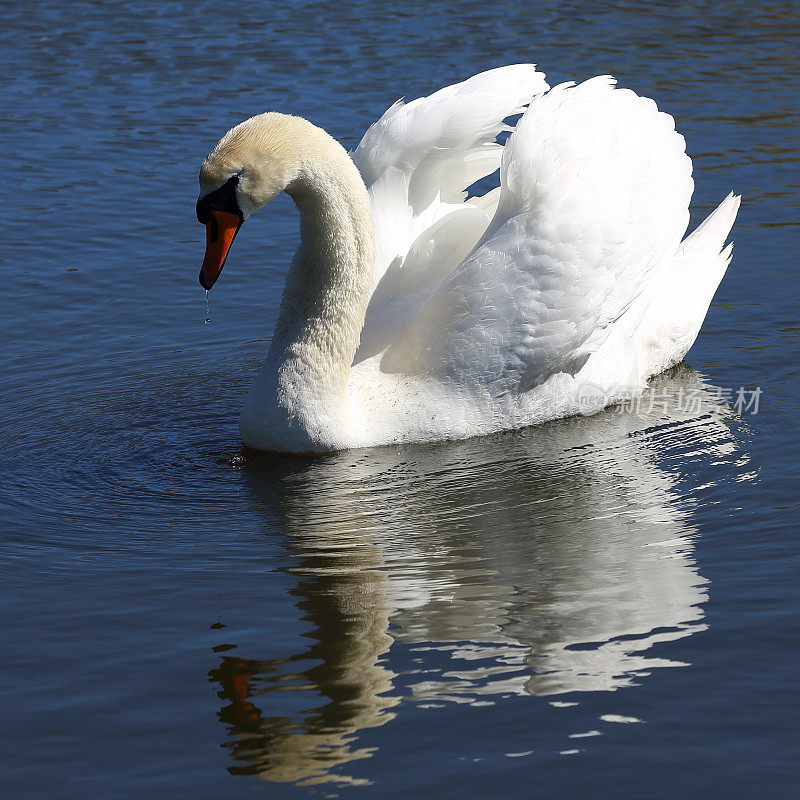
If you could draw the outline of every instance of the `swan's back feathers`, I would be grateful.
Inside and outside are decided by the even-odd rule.
[[[459,384],[485,387],[494,395],[526,390],[558,372],[576,372],[604,341],[612,324],[623,315],[665,263],[673,259],[688,222],[688,205],[692,191],[691,164],[671,116],[658,112],[654,102],[613,86],[613,79],[602,76],[575,86],[566,83],[535,99],[512,134],[502,155],[500,199],[493,220],[471,254],[438,286],[401,338],[386,350],[382,370],[450,378]]]

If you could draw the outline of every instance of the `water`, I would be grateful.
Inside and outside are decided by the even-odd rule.
[[[798,793],[797,411],[798,15],[793,4],[735,2],[646,8],[636,3],[525,5],[426,3],[283,4],[186,2],[43,2],[3,7],[4,103],[0,165],[4,188],[2,434],[3,788],[9,797],[525,797],[796,797]],[[638,411],[613,411],[470,442],[339,454],[311,459],[258,457],[241,449],[236,422],[242,396],[265,352],[287,263],[297,238],[294,208],[285,198],[249,221],[214,292],[214,325],[203,325],[203,294],[197,283],[204,233],[193,217],[198,163],[220,136],[243,117],[270,108],[304,114],[352,148],[368,124],[401,94],[413,98],[493,65],[535,60],[554,82],[610,72],[675,115],[696,167],[695,221],[733,189],[743,194],[734,259],[687,363],[657,380]],[[738,387],[763,389],[758,413],[734,410]]]

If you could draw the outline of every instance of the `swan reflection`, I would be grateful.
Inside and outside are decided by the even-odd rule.
[[[648,412],[628,413],[610,409],[590,418],[574,418],[527,431],[450,444],[343,453],[305,461],[249,460],[245,472],[249,488],[272,515],[277,511],[284,521],[298,608],[313,627],[307,649],[287,659],[246,660],[225,653],[210,675],[224,703],[219,715],[228,728],[235,773],[256,774],[267,780],[302,782],[355,782],[334,767],[372,753],[358,744],[358,731],[387,723],[404,703],[480,702],[516,694],[554,696],[572,692],[609,691],[640,682],[655,668],[684,666],[652,646],[701,632],[708,587],[693,559],[693,497],[681,494],[675,462],[689,458],[744,457],[700,375],[683,365],[653,382],[652,390],[671,400]],[[677,402],[688,393],[706,392],[705,407],[684,413]],[[390,649],[397,642],[413,665],[394,666]]]

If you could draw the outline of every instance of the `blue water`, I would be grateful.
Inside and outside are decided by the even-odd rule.
[[[799,17],[795,3],[663,4],[567,2],[548,5],[438,2],[369,3],[41,2],[2,7],[3,112],[0,116],[0,173],[3,185],[2,304],[2,643],[3,796],[12,797],[303,797],[793,798],[799,795],[798,405]],[[204,231],[194,218],[198,163],[230,125],[267,108],[303,114],[352,148],[370,122],[399,96],[415,97],[491,66],[533,60],[556,82],[609,72],[674,115],[695,163],[694,222],[734,189],[745,197],[734,231],[735,257],[686,364],[657,379],[642,405],[469,442],[363,451],[308,459],[255,457],[239,444],[236,420],[241,400],[264,352],[297,233],[294,206],[284,197],[249,221],[211,298],[211,326],[197,279]],[[738,388],[762,390],[758,410],[735,407]]]

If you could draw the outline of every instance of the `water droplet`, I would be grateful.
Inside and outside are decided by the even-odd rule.
[[[206,313],[206,317],[203,324],[210,325],[211,323],[210,312],[210,308],[209,291],[207,288],[205,291]]]

